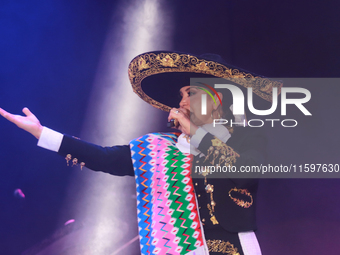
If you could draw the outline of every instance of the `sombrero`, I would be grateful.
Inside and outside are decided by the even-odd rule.
[[[273,87],[277,87],[279,95],[283,82],[273,80],[259,75],[254,74],[228,64],[222,59],[213,54],[208,54],[197,56],[191,54],[167,51],[155,51],[141,54],[137,56],[130,62],[128,70],[129,78],[134,92],[145,101],[155,107],[168,112],[172,107],[177,107],[180,100],[179,93],[180,88],[190,84],[190,78],[206,78],[213,77],[222,78],[232,83],[245,88],[251,87],[254,93],[265,100],[271,102],[272,100],[272,91]]]

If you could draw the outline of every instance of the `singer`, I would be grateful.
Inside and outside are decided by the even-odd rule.
[[[216,176],[208,171],[194,173],[195,166],[206,166],[235,167],[257,165],[264,163],[266,147],[266,137],[258,129],[240,126],[217,125],[213,127],[213,119],[235,119],[230,108],[233,103],[231,92],[227,90],[215,90],[208,84],[190,84],[190,77],[214,77],[223,78],[230,83],[242,87],[252,87],[254,93],[266,100],[271,100],[271,88],[282,87],[281,83],[269,81],[267,78],[257,77],[250,73],[234,68],[212,55],[197,56],[173,52],[148,52],[135,57],[129,65],[129,78],[135,92],[144,100],[158,109],[169,111],[168,121],[172,120],[180,133],[152,133],[131,141],[129,145],[108,147],[97,146],[42,126],[36,116],[26,108],[22,109],[25,116],[13,115],[0,108],[0,114],[7,119],[36,137],[40,146],[56,152],[65,158],[67,163],[120,176],[126,175],[135,176],[136,180],[138,218],[141,254],[208,254],[253,255],[261,253],[254,231],[256,229],[255,214],[258,180],[249,178],[231,179],[226,175]],[[206,115],[201,114],[201,96],[207,93]],[[178,92],[181,99],[178,103]]]

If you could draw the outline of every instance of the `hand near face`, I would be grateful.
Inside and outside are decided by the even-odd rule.
[[[6,111],[0,108],[0,115],[1,115],[8,120],[15,124],[20,128],[30,133],[38,139],[39,139],[43,128],[39,121],[36,117],[29,109],[25,107],[22,111],[27,116],[16,115],[9,113]]]
[[[168,122],[172,119],[176,120],[177,124],[177,128],[185,134],[191,136],[195,134],[199,126],[206,124],[212,123],[212,112],[216,110],[219,105],[214,102],[211,97],[208,97],[207,102],[207,110],[208,114],[202,115],[201,110],[202,94],[207,93],[196,86],[185,86],[180,89],[181,102],[180,100],[179,108],[172,108],[168,117]]]
[[[191,136],[195,134],[198,127],[190,121],[190,117],[188,111],[184,109],[180,108],[172,108],[170,112],[168,117],[168,121],[171,121],[169,120],[173,119],[178,123],[176,127],[178,129],[183,133],[187,135]]]

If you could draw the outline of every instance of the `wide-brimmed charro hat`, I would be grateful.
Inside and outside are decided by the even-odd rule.
[[[177,107],[180,100],[179,93],[180,88],[184,86],[190,85],[190,78],[206,78],[213,77],[222,78],[232,83],[245,88],[252,87],[254,93],[265,100],[271,102],[272,100],[272,88],[277,86],[279,95],[282,86],[282,82],[269,79],[232,66],[228,64],[221,58],[215,57],[219,55],[206,54],[199,56],[184,53],[165,51],[157,51],[140,54],[130,62],[128,70],[129,78],[135,93],[148,103],[157,108],[168,112],[172,107]]]

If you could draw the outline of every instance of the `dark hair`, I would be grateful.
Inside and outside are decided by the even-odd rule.
[[[221,107],[222,107],[222,111],[221,118],[224,119],[228,120],[228,123],[230,123],[230,120],[235,121],[235,118],[230,108],[230,107],[233,103],[233,98],[231,92],[227,89],[216,89],[216,91],[221,93],[223,96],[222,101],[222,105],[218,106]]]

